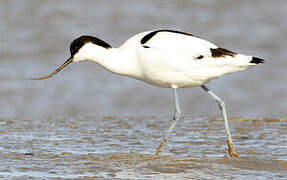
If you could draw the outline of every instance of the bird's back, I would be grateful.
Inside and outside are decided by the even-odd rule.
[[[180,51],[191,58],[191,59],[195,59],[201,55],[206,56],[210,56],[210,48],[217,48],[217,46],[205,40],[190,34],[177,31],[165,30],[158,30],[160,31],[155,31],[147,33],[141,40],[141,44],[143,47],[150,48],[155,48],[170,51]]]
[[[253,57],[235,53],[235,52],[217,46],[205,40],[188,33],[169,30],[159,30],[157,31],[150,31],[141,33],[134,36],[124,43],[122,47],[125,49],[129,49],[142,72],[141,77],[137,78],[152,84],[164,87],[178,86],[179,87],[189,87],[200,86],[206,83],[210,80],[232,72],[243,70],[250,66],[258,64],[252,62]]]

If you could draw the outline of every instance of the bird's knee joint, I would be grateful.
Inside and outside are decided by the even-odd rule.
[[[177,119],[181,117],[183,115],[181,111],[179,111],[175,113],[173,119]]]
[[[223,109],[226,105],[227,104],[223,101],[218,101],[218,105],[220,109]]]

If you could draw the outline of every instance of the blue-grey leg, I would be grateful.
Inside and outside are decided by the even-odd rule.
[[[225,107],[225,102],[221,100],[218,96],[211,91],[210,90],[210,89],[203,85],[204,86],[201,86],[203,90],[204,90],[212,96],[217,102],[220,110],[221,110],[223,117],[225,126],[225,130],[227,135],[227,139],[229,150],[229,155],[232,157],[236,157],[240,155],[236,152],[232,142],[231,134],[230,133],[228,121]]]
[[[177,92],[177,88],[173,88],[172,87],[173,91],[175,106],[175,113],[171,122],[163,139],[160,145],[159,145],[155,154],[156,157],[159,157],[161,153],[162,148],[166,143],[168,138],[172,132],[176,124],[181,117],[182,115],[180,108],[180,105],[178,96]]]

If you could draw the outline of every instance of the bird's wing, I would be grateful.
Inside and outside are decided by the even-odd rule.
[[[237,54],[233,52],[223,48],[219,48],[215,45],[205,40],[188,33],[178,31],[168,30],[159,30],[146,33],[141,40],[141,44],[143,48],[155,48],[168,51],[166,52],[171,52],[173,51],[182,53],[188,58],[195,60],[201,59],[207,57],[213,57],[232,56]]]

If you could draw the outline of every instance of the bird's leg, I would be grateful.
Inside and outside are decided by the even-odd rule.
[[[155,155],[157,157],[159,157],[161,153],[162,148],[166,143],[168,138],[172,132],[178,120],[181,118],[182,114],[180,108],[179,100],[177,92],[177,88],[172,88],[173,90],[175,105],[175,115],[174,113],[173,118],[170,124],[164,137],[162,141],[158,147],[156,152]]]
[[[225,102],[221,100],[218,96],[211,91],[210,90],[210,89],[203,85],[204,86],[201,86],[203,90],[204,90],[212,96],[217,102],[220,110],[221,110],[223,117],[225,126],[225,130],[227,135],[227,140],[229,149],[229,153],[230,157],[238,157],[239,155],[235,150],[234,146],[233,145],[231,135],[230,133],[228,121],[225,106]]]

